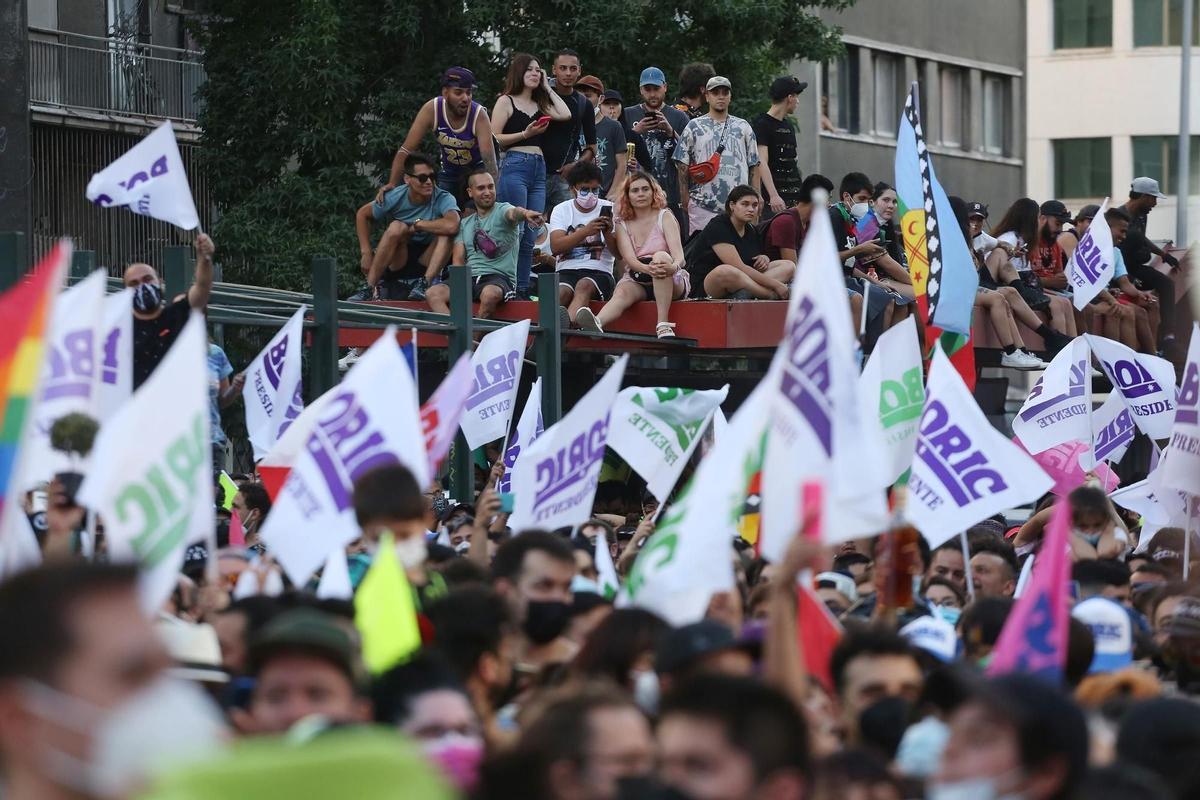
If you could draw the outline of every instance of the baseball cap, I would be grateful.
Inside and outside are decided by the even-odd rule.
[[[1073,617],[1088,626],[1092,633],[1094,641],[1094,656],[1088,672],[1092,673],[1117,671],[1132,664],[1133,639],[1131,618],[1122,605],[1106,597],[1093,597],[1078,603],[1071,611]]]
[[[851,604],[857,603],[859,598],[854,580],[849,576],[843,573],[830,571],[819,573],[816,577],[816,588],[831,588],[846,596]]]
[[[464,67],[455,66],[447,69],[443,74],[441,78],[441,83],[442,87],[447,88],[451,87],[469,89],[473,88],[477,85],[475,77],[471,71]]]
[[[967,211],[967,217],[969,218],[977,216],[987,219],[989,215],[987,206],[979,202],[973,202],[968,204]]]
[[[613,101],[617,102],[623,105],[623,98],[620,92],[616,90],[610,89],[602,92],[602,103]]]
[[[926,615],[917,618],[900,629],[900,634],[914,646],[928,652],[943,662],[953,662],[957,654],[958,640],[954,626],[940,618]]]
[[[705,87],[706,91],[712,91],[720,86],[731,90],[731,83],[727,78],[718,75],[709,79]]]
[[[1070,215],[1066,207],[1061,201],[1055,200],[1048,200],[1040,205],[1040,214],[1047,217],[1056,218],[1065,221],[1070,221]]]
[[[740,642],[728,627],[713,620],[705,619],[700,621],[673,629],[662,637],[656,650],[656,669],[659,673],[668,674],[682,671],[704,657],[721,651],[746,648],[745,644]]]
[[[265,626],[252,642],[248,653],[250,672],[256,675],[269,660],[277,654],[299,652],[308,654],[331,663],[346,675],[356,686],[361,684],[364,677],[355,643],[344,626],[328,613],[308,608],[298,608],[281,614]]]
[[[644,69],[640,75],[639,86],[651,85],[658,86],[662,86],[666,85],[666,80],[665,75],[661,69],[657,67],[652,66]]]
[[[1135,178],[1131,184],[1131,191],[1141,194],[1148,194],[1160,198],[1165,198],[1168,196],[1161,192],[1158,181],[1152,178],[1143,176]]]
[[[1099,212],[1100,206],[1096,204],[1090,204],[1082,207],[1077,214],[1075,218],[1076,222],[1086,219],[1090,220],[1095,218]]]
[[[162,616],[156,623],[156,631],[175,665],[167,670],[174,678],[209,683],[228,683],[229,676],[222,666],[222,653],[215,629],[208,623],[193,624],[174,617]]]
[[[588,75],[579,79],[576,83],[576,87],[580,88],[585,87],[592,89],[598,94],[602,95],[605,90],[603,83],[597,76],[592,75]]]
[[[792,94],[801,94],[807,86],[807,82],[801,81],[794,76],[783,76],[775,79],[772,83],[769,90],[769,96],[771,100],[777,102]]]

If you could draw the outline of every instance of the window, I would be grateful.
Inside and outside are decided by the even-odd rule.
[[[1006,133],[1009,116],[1008,83],[1004,78],[997,76],[985,76],[982,83],[983,99],[983,111],[981,148],[984,152],[994,154],[1003,154],[1005,150]]]
[[[895,134],[899,118],[900,110],[897,79],[898,69],[898,61],[895,57],[876,52],[873,57],[874,103],[874,132],[883,135]]]
[[[1112,47],[1112,0],[1054,0],[1054,49],[1062,49],[1104,47]]]
[[[846,54],[834,61],[825,63],[822,68],[822,84],[826,93],[823,101],[826,105],[824,111],[835,131],[859,132],[858,110],[859,88],[858,49],[854,47],[846,47]]]
[[[1101,198],[1111,193],[1111,141],[1108,137],[1053,140],[1054,196],[1059,199],[1068,198],[1072,199]]]
[[[1182,42],[1181,36],[1183,21],[1183,0],[1134,0],[1134,47],[1167,46],[1180,46]],[[1193,24],[1192,43],[1200,46],[1200,0],[1193,0]]]
[[[1158,180],[1162,191],[1167,194],[1178,194],[1175,183],[1177,167],[1176,161],[1178,136],[1134,136],[1132,140],[1133,162],[1133,175],[1138,176],[1148,176]],[[1193,195],[1200,194],[1200,136],[1192,136],[1189,145],[1189,194]]]
[[[940,72],[940,140],[943,145],[958,147],[962,146],[965,112],[968,107],[964,94],[964,72],[959,69],[943,67]]]

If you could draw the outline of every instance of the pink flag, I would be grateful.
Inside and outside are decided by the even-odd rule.
[[[472,390],[474,380],[471,368],[471,357],[469,353],[462,355],[435,392],[421,408],[421,418],[425,439],[430,475],[435,474],[446,456],[466,407],[466,401]]]
[[[1069,552],[1071,521],[1071,504],[1063,497],[1057,502],[1050,521],[1046,527],[1041,548],[1038,553],[1028,585],[1011,611],[995,646],[987,672],[989,676],[1020,672],[1061,680],[1066,658],[1070,604],[1068,583],[1071,575],[1071,560]]]
[[[1031,456],[1055,482],[1050,491],[1059,496],[1065,496],[1085,482],[1086,472],[1080,458],[1086,458],[1090,450],[1090,444],[1082,441],[1069,441]],[[1102,483],[1102,487],[1107,494],[1120,486],[1120,478],[1102,461],[1092,470]],[[1012,441],[1024,450],[1024,446],[1018,438],[1014,437]]]
[[[230,519],[228,543],[230,547],[245,547],[245,530],[239,515],[235,510],[231,515]]]

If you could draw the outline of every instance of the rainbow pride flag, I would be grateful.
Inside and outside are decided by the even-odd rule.
[[[36,549],[31,555],[28,546],[33,534],[22,514],[21,497],[24,489],[16,480],[42,370],[47,330],[52,316],[53,304],[63,281],[72,248],[68,240],[58,244],[22,282],[0,296],[0,402],[0,575],[8,574],[26,565],[14,561],[36,559]]]

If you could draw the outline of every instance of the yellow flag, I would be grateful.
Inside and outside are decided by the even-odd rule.
[[[387,531],[381,539],[376,555],[355,596],[355,623],[362,637],[363,660],[371,674],[381,674],[410,655],[420,647],[421,640],[412,589],[396,554],[393,535]]]
[[[226,510],[232,509],[234,499],[239,490],[239,488],[228,473],[222,470],[219,475],[219,484],[223,490],[222,508]]]

